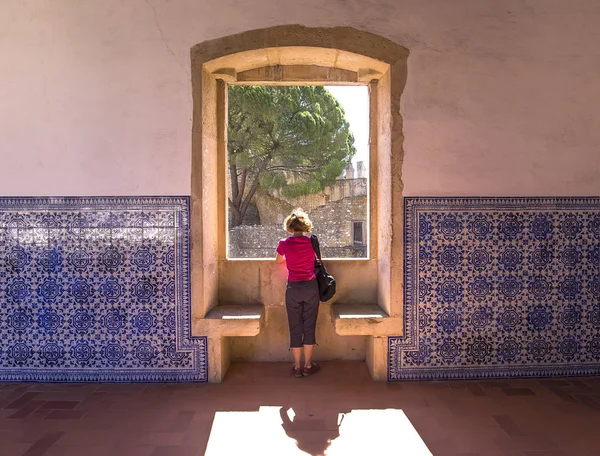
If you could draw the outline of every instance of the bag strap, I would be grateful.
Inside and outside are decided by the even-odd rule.
[[[320,247],[318,239],[316,235],[311,235],[310,240],[311,238],[311,242],[313,249],[317,256],[320,262],[321,260],[321,254]]]

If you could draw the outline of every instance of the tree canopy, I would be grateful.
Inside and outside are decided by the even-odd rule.
[[[228,97],[228,152],[231,187],[229,203],[231,226],[241,225],[249,204],[258,189],[268,190],[279,189],[284,196],[293,197],[321,192],[326,186],[335,182],[356,151],[353,138],[341,107],[337,101],[323,86],[230,86]]]

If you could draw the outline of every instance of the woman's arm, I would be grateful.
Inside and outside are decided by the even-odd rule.
[[[285,257],[281,255],[278,252],[276,255],[275,261],[276,259],[276,263],[281,263],[285,261]]]

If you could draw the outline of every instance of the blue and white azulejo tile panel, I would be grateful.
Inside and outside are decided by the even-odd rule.
[[[0,198],[0,381],[207,381],[206,338],[191,338],[189,272],[189,197],[104,197],[82,198]]]
[[[403,337],[389,337],[389,380],[571,375],[600,374],[600,198],[405,198],[405,332]]]

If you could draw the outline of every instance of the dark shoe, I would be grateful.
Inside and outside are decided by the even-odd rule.
[[[319,365],[313,363],[312,362],[310,366],[305,366],[303,370],[303,376],[309,376],[319,371],[320,369]]]
[[[296,378],[300,378],[303,376],[303,372],[302,368],[299,367],[294,364],[292,368],[292,372],[293,374]]]

